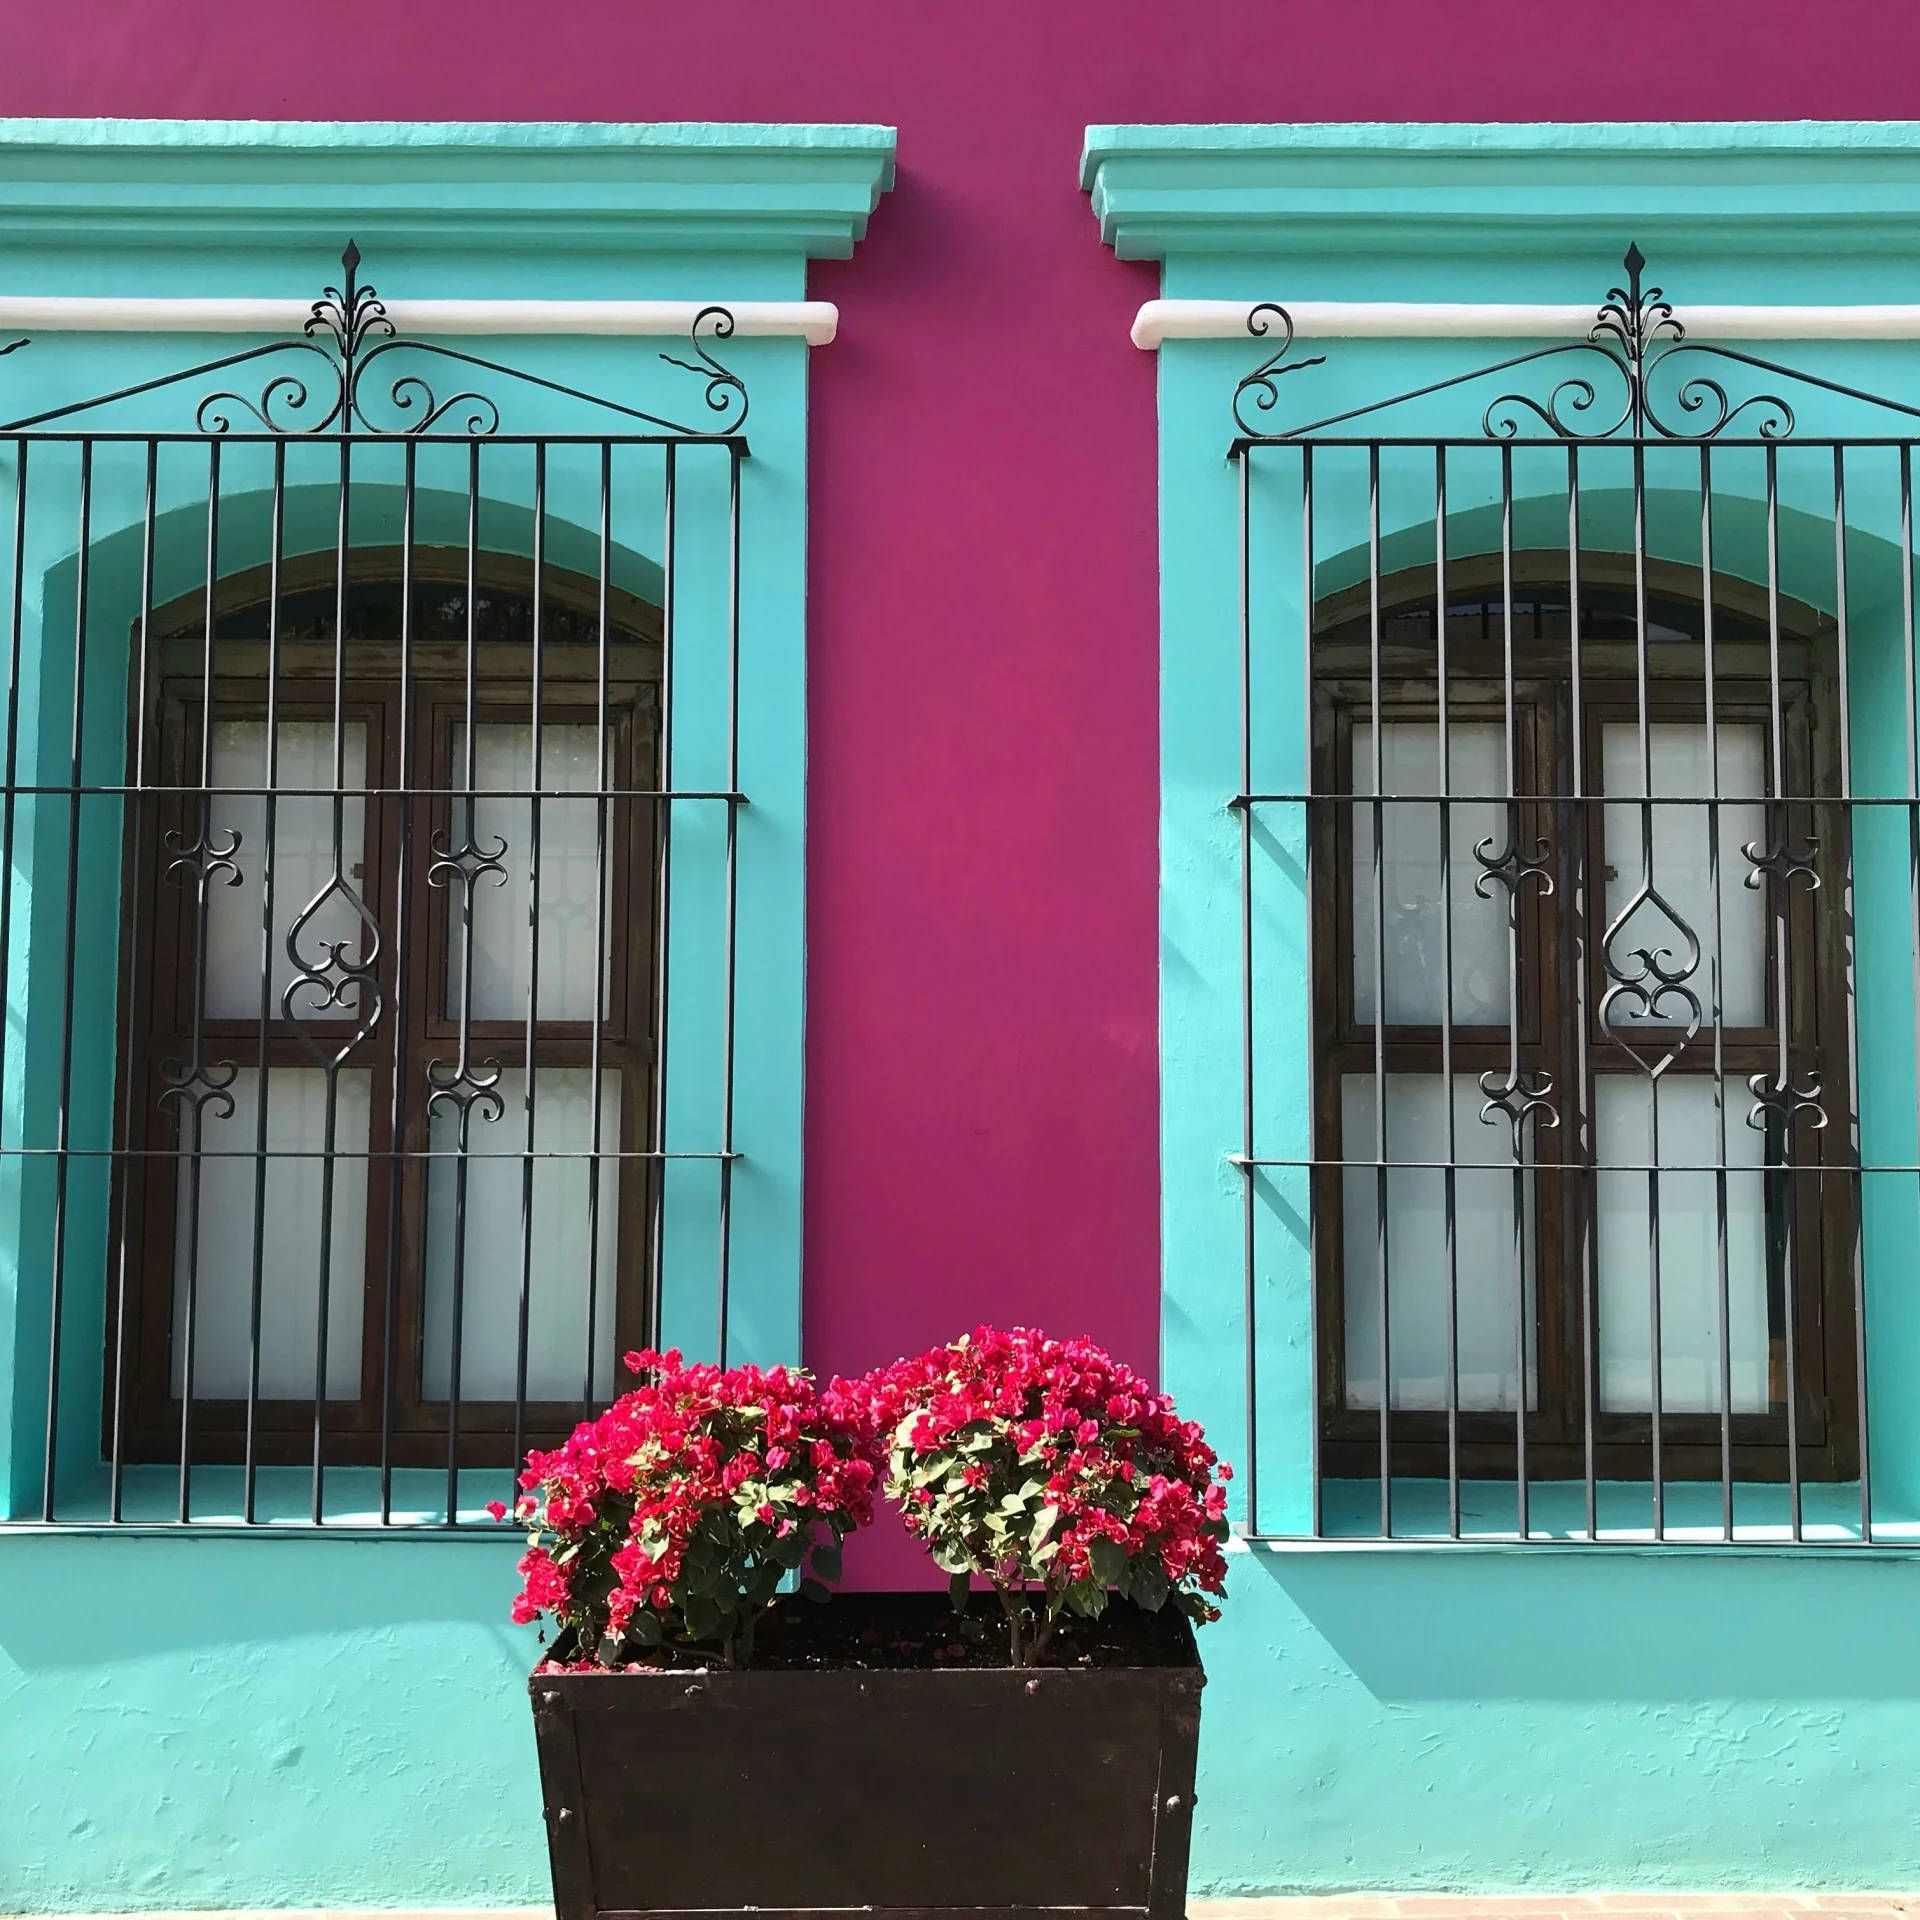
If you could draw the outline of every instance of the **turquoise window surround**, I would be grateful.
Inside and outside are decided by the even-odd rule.
[[[0,287],[13,294],[318,297],[352,237],[366,277],[386,299],[800,300],[809,258],[846,256],[892,178],[892,129],[864,126],[639,126],[0,121]],[[805,806],[806,344],[796,337],[737,337],[723,351],[752,397],[740,491],[740,810],[730,1356],[767,1362],[799,1358]],[[677,784],[722,785],[726,768],[724,481],[703,474],[695,451],[682,468],[678,666],[672,747]],[[44,1197],[15,1158],[0,1182],[0,1515],[37,1515],[48,1350],[44,1290],[18,1285],[46,1228]],[[122,332],[45,333],[0,361],[0,418],[20,418],[259,345],[259,337]],[[458,347],[558,383],[698,423],[706,403],[698,376],[661,363],[665,340],[549,335],[459,339]],[[88,729],[110,755],[125,718],[94,692],[120,675],[139,592],[139,491],[102,456],[94,488]],[[81,1472],[100,1449],[104,1188],[76,1176],[73,1221],[91,1262],[75,1257],[62,1348],[62,1462]],[[47,513],[26,554],[23,700],[44,705],[22,731],[28,761],[60,735],[58,669],[72,647],[73,539]],[[15,1141],[59,1000],[29,975],[36,834],[19,839],[6,1134]],[[712,1065],[712,899],[704,900],[692,859],[670,934],[679,988],[670,1037],[693,1073]],[[204,559],[205,457],[195,483],[184,455],[158,500],[155,605],[191,590]],[[659,503],[636,476],[614,534],[614,583],[659,599]],[[556,454],[548,492],[554,564],[594,572],[596,501]],[[484,546],[529,551],[528,473],[500,448],[481,493]],[[290,441],[287,554],[327,551],[333,538],[321,464]],[[223,574],[264,560],[264,497],[236,477],[264,452],[235,447],[223,512]],[[111,1083],[112,958],[80,981],[77,1076]],[[461,540],[460,453],[422,449],[420,540]],[[356,545],[392,542],[398,455],[392,442],[356,470]],[[171,389],[83,425],[189,431],[200,390]],[[714,1337],[710,1278],[669,1295],[664,1336],[698,1354]],[[493,379],[509,431],[621,431],[617,421],[529,413],[530,398]],[[81,954],[113,955],[116,890],[83,898]],[[52,447],[36,458],[35,489],[71,486]],[[704,1092],[668,1121],[693,1133],[710,1121]],[[87,871],[118,872],[117,843],[90,849]],[[76,1098],[75,1128],[104,1123],[106,1109]],[[699,838],[691,807],[673,832]]]
[[[1167,299],[1599,304],[1633,241],[1683,319],[1689,302],[1809,305],[1911,301],[1920,289],[1920,124],[1090,127],[1081,170],[1105,239],[1124,257],[1161,259]],[[1240,932],[1238,831],[1225,805],[1239,783],[1238,470],[1227,462],[1233,385],[1272,349],[1251,340],[1167,339],[1158,365],[1162,628],[1161,996],[1164,1379],[1237,1452],[1245,1429],[1240,1181]],[[1911,1411],[1920,1348],[1911,1262],[1917,1227],[1911,1177],[1868,1193],[1866,1231],[1874,1524],[1882,1539],[1910,1539],[1920,1512],[1920,1428]],[[1307,1530],[1311,1442],[1304,1256],[1277,1177],[1256,1263],[1260,1326],[1262,1523],[1271,1533]],[[1896,791],[1897,685],[1899,538],[1892,462],[1849,477],[1848,526],[1858,792]],[[1863,1146],[1867,1159],[1909,1163],[1914,1152],[1913,1021],[1903,929],[1877,921],[1863,835],[1860,937]],[[1327,360],[1279,383],[1284,425],[1316,419],[1505,359],[1532,342],[1434,338],[1318,340],[1289,357]],[[1256,929],[1264,1152],[1305,1153],[1298,1131],[1308,1032],[1299,993],[1305,928],[1299,890]],[[1302,589],[1297,551],[1255,559],[1262,605],[1254,789],[1284,791],[1299,783]],[[1920,343],[1812,340],[1758,350],[1832,380],[1897,397],[1920,393]],[[1783,497],[1784,590],[1826,613],[1834,604],[1831,521],[1819,556],[1819,500]],[[1324,482],[1317,498],[1317,595],[1365,576],[1365,516],[1355,489],[1343,501]],[[1431,475],[1425,490],[1385,491],[1383,545],[1390,569],[1431,555]],[[1492,523],[1453,484],[1448,549],[1454,559],[1495,549]],[[1841,402],[1801,405],[1798,437],[1890,430]],[[1404,415],[1381,432],[1477,434],[1477,411]],[[1737,534],[1716,550],[1721,568],[1765,580],[1753,541]],[[1736,522],[1758,480],[1723,472]],[[1883,898],[1904,911],[1904,868],[1886,864]],[[1270,856],[1284,865],[1296,827],[1280,818]],[[1536,1500],[1536,1518],[1555,1531],[1578,1520]],[[1604,522],[1609,504],[1588,492],[1588,514]]]

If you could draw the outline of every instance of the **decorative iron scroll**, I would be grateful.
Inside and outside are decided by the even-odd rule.
[[[703,378],[705,406],[717,417],[703,425],[691,425],[443,345],[400,337],[376,288],[359,280],[360,252],[350,240],[342,256],[343,279],[314,301],[301,338],[278,340],[159,378],[0,425],[0,431],[13,432],[65,424],[113,405],[244,367],[268,373],[260,388],[219,387],[202,395],[193,409],[193,431],[210,434],[253,433],[293,436],[327,433],[418,438],[437,432],[460,437],[483,437],[502,431],[501,409],[493,397],[463,383],[443,395],[428,376],[445,369],[457,384],[469,381],[471,368],[545,395],[571,400],[647,429],[690,439],[727,438],[743,428],[750,403],[744,382],[714,356],[709,343],[732,338],[735,318],[725,306],[710,305],[697,312],[688,334],[692,360],[661,352],[660,361]],[[19,340],[0,346],[1,355],[28,343]]]
[[[1252,308],[1247,321],[1248,334],[1265,340],[1278,327],[1281,344],[1235,385],[1231,400],[1232,421],[1246,441],[1295,442],[1525,367],[1559,374],[1543,393],[1503,391],[1482,407],[1477,431],[1489,440],[1593,441],[1615,439],[1703,443],[1738,432],[1763,440],[1785,440],[1796,430],[1795,411],[1784,395],[1762,386],[1762,380],[1787,382],[1894,413],[1906,420],[1920,419],[1919,408],[1720,345],[1692,340],[1660,287],[1643,285],[1644,258],[1636,244],[1624,255],[1625,284],[1610,287],[1584,340],[1534,349],[1487,366],[1279,432],[1260,421],[1277,406],[1279,378],[1323,362],[1324,357],[1286,362],[1295,337],[1294,320],[1284,307],[1267,301]],[[1749,377],[1737,384],[1732,369],[1746,369]]]

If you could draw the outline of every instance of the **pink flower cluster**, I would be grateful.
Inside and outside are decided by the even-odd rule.
[[[823,1389],[801,1370],[685,1365],[679,1352],[629,1354],[626,1364],[643,1382],[555,1450],[530,1454],[514,1513],[532,1532],[512,1617],[522,1623],[550,1615],[558,1629],[553,1654],[561,1662],[610,1664],[669,1639],[719,1643],[731,1659],[750,1649],[754,1622],[786,1575],[806,1569],[805,1587],[824,1598],[824,1582],[838,1577],[839,1543],[846,1533],[869,1522],[881,1455],[874,1403],[864,1387],[836,1380]]]
[[[881,1473],[909,1528],[950,1578],[957,1606],[976,1576],[998,1588],[1010,1622],[1015,1664],[1036,1660],[1062,1611],[1097,1617],[1115,1592],[1153,1612],[1170,1603],[1196,1622],[1215,1619],[1225,1582],[1226,1486],[1232,1474],[1164,1396],[1089,1340],[986,1329],[851,1383],[836,1379],[822,1389],[804,1371],[685,1364],[678,1352],[627,1355],[640,1384],[555,1450],[530,1454],[513,1513],[530,1531],[513,1619],[554,1623],[553,1663],[620,1665],[669,1643],[718,1646],[734,1664],[750,1658],[756,1621],[790,1575],[817,1600],[838,1577],[841,1539],[869,1521]]]
[[[1115,1590],[1154,1610],[1170,1599],[1197,1621],[1219,1617],[1208,1597],[1225,1588],[1226,1483],[1232,1473],[1206,1444],[1198,1424],[1180,1421],[1170,1400],[1089,1340],[1056,1340],[1037,1331],[980,1329],[952,1345],[900,1363],[869,1381],[891,1436],[890,1496],[900,1503],[908,1526],[960,1587],[978,1573],[1009,1594],[1040,1588],[1049,1620],[1062,1609],[1097,1615]]]

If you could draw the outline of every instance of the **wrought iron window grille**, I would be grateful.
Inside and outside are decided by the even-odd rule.
[[[530,1444],[550,1444],[615,1390],[616,1352],[654,1339],[693,1260],[722,1362],[729,1349],[740,808],[741,496],[748,389],[713,351],[735,331],[726,307],[706,307],[665,365],[700,382],[691,419],[396,332],[351,243],[302,334],[0,423],[10,554],[0,873],[0,959],[17,1046],[0,1065],[0,1157],[45,1422],[0,1511],[36,1525],[484,1525]],[[679,946],[701,962],[693,1057],[669,1079],[669,1037],[694,1018],[673,994]],[[676,779],[676,712],[700,701],[695,780]],[[184,394],[188,424],[156,424]],[[15,1406],[37,1398],[22,1366]]]
[[[1587,336],[1282,425],[1302,360],[1284,307],[1256,306],[1247,331],[1272,349],[1231,390],[1239,521],[1239,1079],[1247,1532],[1258,1537],[1869,1544],[1912,1537],[1916,1520],[1875,1502],[1868,1439],[1869,1265],[1899,1266],[1920,1172],[1887,1119],[1862,1121],[1861,970],[1886,1022],[1891,971],[1920,1008],[1920,762],[1913,578],[1913,405],[1692,337],[1632,247]],[[1305,1299],[1312,1376],[1307,1473],[1271,1412],[1290,1363],[1291,1299]],[[1266,949],[1274,925],[1296,928],[1309,956],[1306,1053],[1289,1042],[1299,980]],[[1913,1111],[1912,1062],[1869,1042],[1867,1079]]]

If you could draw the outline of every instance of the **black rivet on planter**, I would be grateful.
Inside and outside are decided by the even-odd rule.
[[[1030,1678],[1025,1685],[1025,1691],[1030,1695],[1037,1694],[1040,1688],[1040,1682],[1038,1678]]]
[[[557,1692],[547,1691],[542,1694],[543,1705],[551,1706],[557,1706],[560,1702],[561,1697]]]
[[[573,1818],[573,1809],[561,1805],[556,1811],[556,1818],[561,1822],[565,1822]]]
[[[1165,1807],[1169,1810],[1177,1810],[1181,1804],[1181,1797],[1177,1794],[1170,1794],[1165,1801]]]

